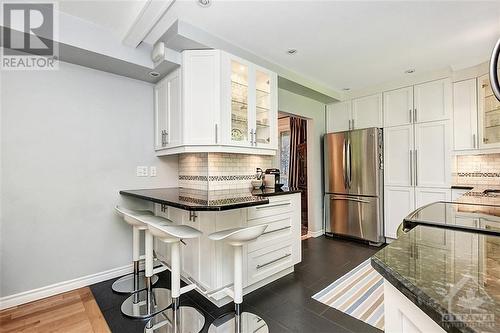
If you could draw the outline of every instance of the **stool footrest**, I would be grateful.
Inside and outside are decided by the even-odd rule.
[[[195,289],[197,289],[197,288],[196,284],[187,284],[189,285],[180,288],[180,293],[181,295]]]

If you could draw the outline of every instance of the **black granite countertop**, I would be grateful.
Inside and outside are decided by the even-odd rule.
[[[461,230],[466,230],[495,235],[500,237],[500,205],[486,204],[477,204],[454,202],[437,202],[421,207],[413,212],[404,219],[403,224],[405,229],[411,229],[418,225],[426,225]]]
[[[256,190],[256,189],[252,190],[251,194],[255,196],[268,197],[280,195],[286,194],[301,193],[301,190],[297,188],[281,187],[283,188],[264,188]]]
[[[448,332],[500,332],[500,236],[489,235],[472,232],[418,225],[371,257],[371,265],[387,280],[444,329]]]
[[[121,195],[129,196],[165,205],[190,211],[219,211],[249,207],[266,204],[269,203],[269,196],[290,194],[301,192],[297,190],[285,188],[280,190],[269,189],[252,191],[247,189],[225,190],[212,190],[212,191],[183,188],[160,188],[156,189],[120,190]]]

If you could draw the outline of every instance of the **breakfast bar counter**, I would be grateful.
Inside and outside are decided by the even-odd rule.
[[[281,190],[271,189],[256,190],[246,189],[207,191],[183,188],[160,188],[158,189],[124,190],[119,194],[154,204],[154,214],[169,219],[175,224],[186,225],[201,231],[202,235],[196,239],[185,239],[182,249],[182,274],[190,283],[194,282],[203,296],[219,307],[232,301],[223,290],[233,281],[233,250],[228,244],[211,240],[208,236],[215,232],[236,228],[266,225],[264,232],[258,239],[243,246],[243,293],[246,294],[294,271],[294,265],[301,261],[301,191],[286,188]],[[162,242],[156,242],[155,249],[158,258],[169,264],[170,258],[169,248]]]

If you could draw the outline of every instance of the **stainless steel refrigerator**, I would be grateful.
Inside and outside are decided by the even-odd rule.
[[[336,235],[352,237],[365,240],[374,243],[385,243],[383,224],[383,138],[382,129],[376,128],[365,129],[326,134],[324,138],[325,201],[325,235]]]

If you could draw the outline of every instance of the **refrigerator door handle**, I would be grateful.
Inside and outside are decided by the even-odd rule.
[[[369,203],[371,202],[366,200],[354,198],[348,197],[331,197],[331,200],[337,200],[350,201],[362,203]]]
[[[351,154],[351,146],[350,139],[348,139],[347,144],[347,171],[348,175],[347,178],[348,182],[348,186],[350,189],[352,182],[352,177]]]
[[[347,144],[345,139],[344,138],[343,145],[343,161],[342,159],[343,174],[344,188],[346,188],[348,187],[347,178],[347,166],[346,168],[347,159],[346,152],[347,148]]]

